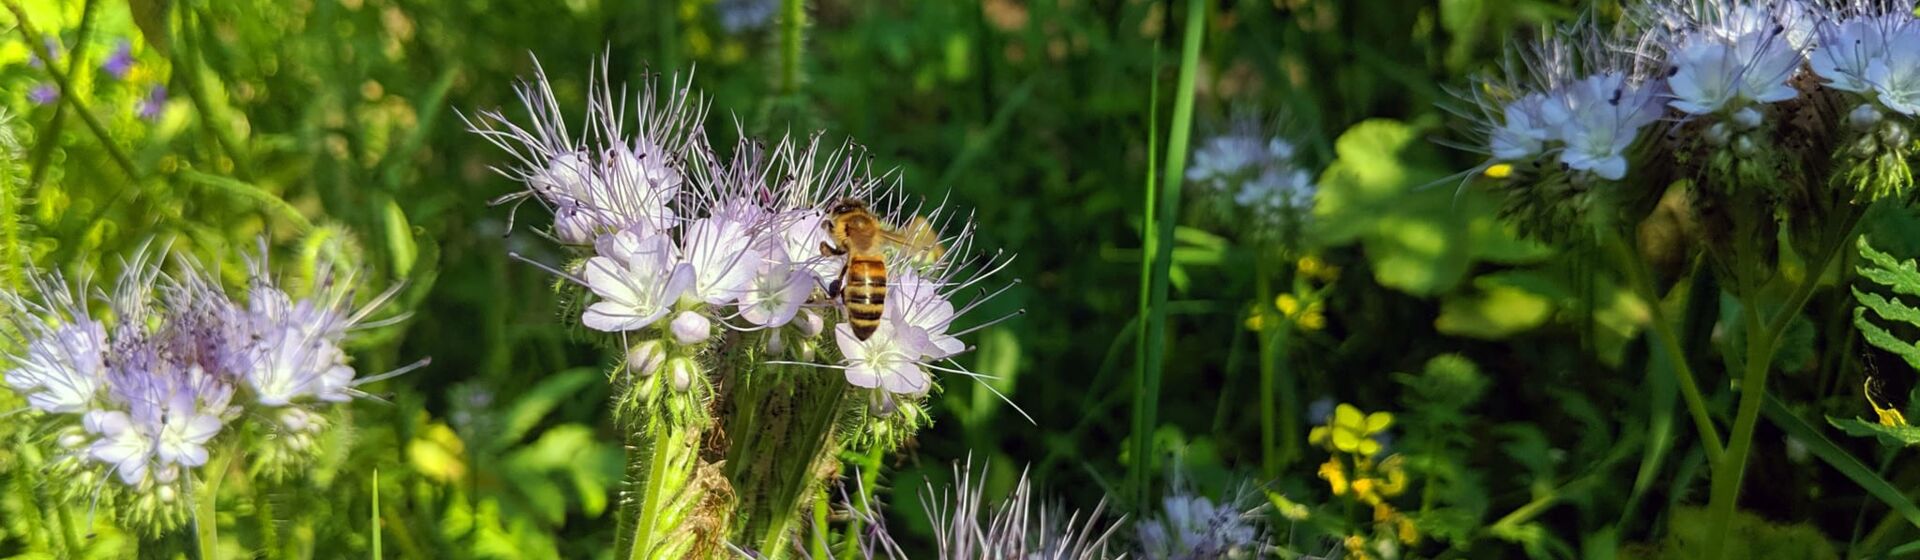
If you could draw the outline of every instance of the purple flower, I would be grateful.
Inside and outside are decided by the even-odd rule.
[[[48,82],[41,82],[32,87],[28,93],[28,100],[34,104],[43,106],[55,103],[59,98],[60,94],[60,90],[54,83]]]
[[[605,332],[621,332],[639,330],[661,319],[694,283],[694,268],[677,262],[677,252],[667,237],[635,228],[600,237],[595,244],[597,251],[584,265],[585,285],[601,300],[587,307],[582,316],[582,323],[589,328]]]
[[[841,323],[835,327],[836,342],[846,361],[845,374],[849,383],[862,388],[881,388],[893,394],[917,395],[925,393],[931,386],[930,376],[922,363],[922,357],[939,351],[926,337],[924,331],[906,326],[897,320],[881,320],[877,329],[864,341],[855,337],[850,323]]]
[[[165,86],[156,84],[149,90],[147,95],[137,104],[137,113],[140,118],[150,121],[157,121],[163,114],[167,100],[167,90]]]
[[[62,46],[55,37],[50,35],[45,37],[43,43],[47,52],[51,54],[52,61],[57,63],[60,60],[62,52]],[[29,50],[29,65],[33,68],[40,68],[44,67],[45,63],[39,56],[38,51]]]
[[[130,43],[124,39],[120,39],[101,66],[101,70],[117,79],[125,79],[133,67],[134,61],[132,56]]]
[[[729,34],[734,34],[764,28],[771,22],[776,12],[777,4],[774,0],[719,0],[714,6],[718,13],[722,28]]]

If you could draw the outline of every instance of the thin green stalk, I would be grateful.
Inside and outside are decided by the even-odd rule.
[[[1605,236],[1604,243],[1625,268],[1629,282],[1638,296],[1649,306],[1652,329],[1656,339],[1668,356],[1675,379],[1704,446],[1710,463],[1717,462],[1724,453],[1725,447],[1708,411],[1683,347],[1673,325],[1665,316],[1661,298],[1653,282],[1645,261],[1620,234]]]
[[[1709,559],[1719,559],[1724,552],[1754,433],[1766,392],[1765,382],[1781,336],[1806,305],[1817,288],[1820,280],[1837,255],[1851,248],[1861,222],[1861,211],[1849,207],[1849,213],[1842,223],[1841,232],[1806,269],[1806,275],[1790,295],[1785,305],[1770,319],[1763,321],[1757,295],[1745,294],[1741,299],[1748,346],[1735,422],[1726,451],[1714,470],[1709,503],[1709,545],[1707,549]]]
[[[1165,165],[1158,190],[1150,183],[1148,205],[1150,209],[1157,202],[1162,211],[1157,215],[1150,215],[1147,223],[1157,229],[1148,239],[1147,253],[1152,255],[1149,308],[1143,310],[1148,319],[1143,330],[1143,358],[1135,396],[1135,412],[1132,496],[1136,504],[1148,503],[1150,495],[1151,470],[1156,454],[1152,440],[1153,431],[1157,428],[1157,409],[1165,349],[1166,305],[1169,290],[1174,228],[1180,209],[1179,185],[1184,175],[1192,118],[1200,50],[1206,26],[1206,1],[1189,0],[1179,73]]]
[[[58,144],[57,139],[65,123],[66,104],[56,104],[44,138],[34,150],[29,181],[30,188],[36,190],[42,184],[51,159],[51,153]],[[80,25],[78,29],[78,38],[69,54],[67,74],[71,75],[86,68],[84,54],[93,25],[97,1],[87,0],[84,5]],[[42,58],[43,64],[50,69],[53,63],[51,59]]]
[[[801,78],[802,51],[806,21],[804,0],[782,0],[780,36],[780,69],[778,89],[781,95],[792,95],[798,92]]]
[[[380,508],[379,473],[377,467],[373,472],[369,488],[371,495],[371,505],[369,509],[369,515],[371,538],[371,558],[378,560],[382,558],[382,544]]]
[[[1277,454],[1276,431],[1278,427],[1274,402],[1276,333],[1280,331],[1282,321],[1273,320],[1275,314],[1268,309],[1274,298],[1267,259],[1262,256],[1255,259],[1256,288],[1255,318],[1261,328],[1258,335],[1259,371],[1260,380],[1258,397],[1261,416],[1262,465],[1265,479],[1277,479],[1280,473],[1280,464]]]
[[[621,520],[630,522],[616,537],[616,557],[631,560],[676,559],[693,553],[709,535],[703,534],[709,528],[689,527],[690,518],[695,515],[704,493],[704,483],[700,481],[699,443],[702,431],[691,426],[677,426],[656,413],[644,416],[638,428],[630,428],[627,444],[629,449],[628,468],[629,483],[639,487],[621,501]]]
[[[180,172],[179,177],[189,182],[212,188],[256,202],[297,227],[303,232],[310,231],[314,228],[314,224],[295,207],[278,196],[256,185],[235,179],[188,169]]]
[[[259,539],[262,544],[263,557],[271,560],[284,557],[285,553],[284,547],[280,540],[272,500],[272,491],[267,488],[256,486],[253,491],[255,502],[255,516]]]
[[[203,38],[193,37],[193,33],[182,33],[183,37],[191,41],[191,46],[184,44],[172,50],[172,62],[183,74],[176,81],[182,88],[201,117],[200,123],[213,137],[216,143],[232,162],[234,174],[244,180],[252,180],[251,167],[241,145],[241,140],[234,135],[233,127],[226,125],[233,121],[224,104],[216,105],[206,93],[204,58],[198,55]],[[182,14],[183,22],[197,21],[197,12],[190,10]]]
[[[858,474],[861,482],[852,500],[857,511],[867,513],[875,512],[871,502],[871,495],[877,483],[883,451],[877,446],[873,446],[868,452],[859,466]],[[861,516],[854,516],[843,532],[842,550],[840,558],[859,558],[860,540],[865,526]]]
[[[194,529],[196,550],[201,560],[210,560],[218,558],[218,534],[217,503],[219,486],[238,450],[237,446],[228,446],[223,449],[215,450],[212,457],[203,470],[203,478],[195,483],[193,510],[194,514]]]
[[[812,527],[809,552],[810,557],[818,559],[830,558],[828,538],[829,530],[830,496],[826,487],[822,486],[815,497],[812,509]]]
[[[60,88],[60,103],[70,106],[96,138],[113,161],[132,179],[138,180],[141,176],[131,159],[115,144],[111,135],[80,99],[67,74],[57,69],[50,63],[43,66]],[[4,4],[16,17],[17,28],[33,50],[44,60],[53,61],[53,56],[32,24],[26,12],[16,0],[4,0]]]

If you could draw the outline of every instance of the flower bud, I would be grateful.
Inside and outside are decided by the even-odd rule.
[[[583,209],[575,207],[562,207],[555,210],[555,215],[553,227],[553,235],[561,242],[572,245],[591,245],[595,239],[595,234],[592,220]]]
[[[1705,137],[1712,145],[1719,146],[1723,146],[1727,144],[1731,136],[1730,128],[1724,123],[1715,123],[1706,130]]]
[[[785,350],[786,346],[782,333],[783,329],[771,329],[766,333],[764,348],[766,354],[771,356],[775,355],[779,355]]]
[[[697,373],[696,367],[690,359],[684,358],[675,358],[668,364],[674,391],[685,393],[691,386],[693,378]]]
[[[691,345],[703,342],[709,338],[711,331],[711,321],[702,315],[693,311],[682,311],[675,317],[670,326],[675,340],[682,345]]]
[[[1751,107],[1747,107],[1737,111],[1732,117],[1732,119],[1743,131],[1757,129],[1763,122],[1763,115],[1757,110]]]
[[[626,368],[634,374],[641,377],[648,377],[657,372],[666,359],[666,353],[663,343],[658,340],[650,340],[639,343],[628,350]]]
[[[1860,129],[1867,129],[1881,121],[1883,117],[1882,113],[1875,107],[1871,104],[1861,104],[1852,110],[1848,115],[1847,120],[1850,125]]]
[[[296,408],[289,408],[282,411],[280,415],[280,420],[283,425],[291,431],[300,432],[306,431],[310,425],[310,419],[308,414],[303,410]]]
[[[1907,145],[1910,140],[1910,135],[1904,126],[1896,122],[1887,122],[1880,131],[1880,136],[1887,146],[1897,148]]]
[[[800,319],[799,323],[801,332],[805,338],[814,338],[820,335],[824,330],[824,320],[821,315],[809,309],[802,309],[800,312]]]
[[[68,430],[59,437],[58,442],[61,447],[69,449],[77,449],[87,445],[89,438],[83,433],[77,430]]]
[[[1759,151],[1756,142],[1749,136],[1743,135],[1735,139],[1733,147],[1736,154],[1744,157],[1756,155]]]
[[[798,356],[801,361],[810,362],[816,358],[817,344],[811,340],[805,340],[799,343],[798,352]]]
[[[1878,139],[1871,135],[1859,137],[1852,147],[1853,154],[1858,157],[1871,157],[1879,150],[1879,144]]]
[[[176,497],[176,493],[172,485],[162,485],[157,488],[157,496],[161,503],[172,503]]]

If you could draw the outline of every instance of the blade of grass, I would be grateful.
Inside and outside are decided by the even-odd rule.
[[[372,502],[369,511],[369,516],[371,536],[371,558],[378,560],[382,558],[382,539],[380,509],[379,474],[378,468],[373,470],[370,488]]]
[[[1193,109],[1200,49],[1206,25],[1205,12],[1207,2],[1189,0],[1173,114],[1162,178],[1158,185],[1152,182],[1153,168],[1149,168],[1147,225],[1154,231],[1145,232],[1147,252],[1154,257],[1146,262],[1150,271],[1149,292],[1140,315],[1147,317],[1142,334],[1135,399],[1132,468],[1132,497],[1135,504],[1148,504],[1155,452],[1151,435],[1157,427],[1157,407],[1165,346],[1166,308],[1171,272],[1174,225],[1179,215],[1179,185],[1184,173]],[[1157,102],[1156,86],[1151,99]]]
[[[230,178],[188,169],[180,171],[178,176],[189,182],[212,188],[254,201],[295,225],[303,232],[312,230],[314,226],[299,210],[278,196],[252,184]]]
[[[1793,437],[1807,445],[1809,451],[1833,467],[1915,526],[1920,528],[1920,509],[1896,487],[1869,467],[1828,439],[1816,428],[1799,417],[1772,395],[1766,395],[1762,410],[1763,416]]]

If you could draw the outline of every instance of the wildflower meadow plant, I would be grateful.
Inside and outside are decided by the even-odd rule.
[[[982,327],[960,327],[956,321],[1000,293],[983,287],[1009,260],[1001,253],[979,254],[968,217],[914,201],[902,191],[898,175],[872,173],[863,153],[852,145],[824,152],[820,136],[765,145],[745,138],[726,156],[715,151],[701,127],[708,111],[704,100],[679,79],[667,84],[650,77],[630,106],[604,75],[590,82],[585,127],[569,128],[544,73],[519,90],[532,123],[522,125],[500,112],[483,112],[469,127],[513,156],[514,162],[499,169],[526,187],[500,201],[544,205],[555,217],[543,234],[568,250],[569,263],[535,264],[556,274],[562,295],[580,301],[576,323],[612,348],[622,363],[611,370],[616,420],[629,437],[628,488],[621,498],[621,530],[615,553],[622,558],[669,558],[714,553],[729,545],[770,557],[786,556],[799,521],[837,470],[839,451],[892,448],[928,421],[923,400],[936,389],[935,374],[980,377],[954,359],[971,349],[958,338]],[[883,227],[911,240],[879,249],[886,269],[883,311],[870,332],[857,331],[833,296],[848,287],[833,208],[860,200]]]
[[[1476,170],[1482,184],[1506,195],[1508,215],[1524,230],[1547,237],[1604,246],[1644,301],[1660,301],[1661,295],[1629,232],[1674,185],[1701,226],[1705,262],[1740,307],[1727,358],[1739,375],[1739,398],[1725,443],[1685,359],[1675,361],[1673,369],[1706,454],[1713,462],[1709,554],[1719,554],[1731,519],[1772,365],[1784,333],[1842,252],[1852,251],[1862,218],[1871,204],[1910,206],[1914,182],[1908,162],[1914,155],[1914,76],[1920,76],[1920,35],[1909,5],[1871,0],[1822,3],[1798,0],[1718,2],[1656,0],[1628,5],[1629,19],[1610,30],[1590,21],[1561,28],[1518,54],[1504,72],[1481,79],[1462,95],[1476,110],[1465,112],[1488,160]],[[1674,327],[1655,304],[1650,327],[1668,356],[1685,356]]]
[[[213,518],[221,479],[239,472],[271,480],[300,476],[334,423],[337,406],[369,395],[358,388],[426,365],[425,360],[379,375],[359,376],[342,347],[351,330],[381,323],[367,319],[396,292],[390,290],[356,304],[355,276],[322,267],[311,287],[294,291],[271,276],[263,259],[253,261],[248,288],[236,297],[222,288],[216,272],[183,253],[144,249],[128,261],[109,288],[96,287],[84,276],[75,282],[56,272],[32,272],[28,292],[0,294],[7,308],[10,355],[3,376],[7,387],[27,400],[25,411],[52,460],[47,479],[65,499],[94,505],[92,510],[120,525],[153,537],[192,524],[202,555],[214,551]]]

